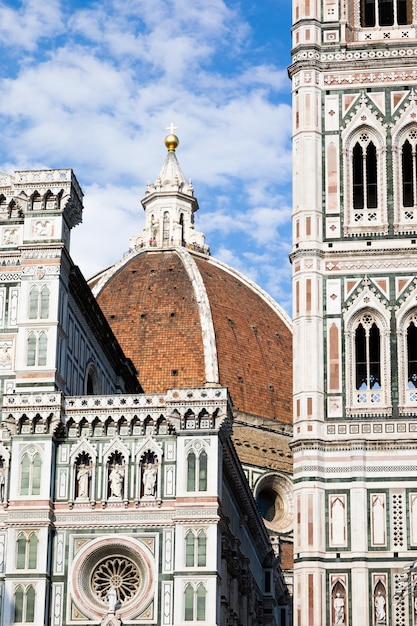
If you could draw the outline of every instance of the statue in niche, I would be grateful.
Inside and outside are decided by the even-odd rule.
[[[386,603],[385,598],[382,594],[380,590],[376,594],[374,602],[375,606],[375,622],[378,624],[386,624],[386,616],[385,605]]]
[[[90,478],[92,471],[92,469],[90,465],[84,463],[80,463],[77,467],[77,482],[78,488],[77,497],[82,498],[90,498]]]
[[[148,462],[147,467],[143,472],[143,476],[144,496],[155,496],[157,476],[157,469],[154,463]]]
[[[120,463],[115,463],[113,468],[110,473],[109,477],[110,489],[110,496],[116,498],[122,498],[123,494],[124,476],[124,467],[119,464]]]
[[[334,625],[341,625],[345,623],[345,602],[343,597],[342,597],[340,592],[337,592],[334,598],[333,606],[334,608]]]

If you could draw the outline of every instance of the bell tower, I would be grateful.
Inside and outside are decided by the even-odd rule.
[[[294,626],[374,626],[378,624],[416,625],[417,572],[414,568],[417,543],[417,75],[416,2],[411,0],[293,0],[293,49],[290,70],[293,98],[293,230],[294,432],[294,491],[295,513]]]

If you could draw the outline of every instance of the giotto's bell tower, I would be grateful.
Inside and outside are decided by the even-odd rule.
[[[417,543],[417,74],[416,3],[409,0],[293,1],[293,49],[290,70],[293,92],[293,150],[294,154],[293,199],[294,432],[295,534],[294,621],[296,626],[395,624],[401,626],[416,625],[417,572],[413,568]]]

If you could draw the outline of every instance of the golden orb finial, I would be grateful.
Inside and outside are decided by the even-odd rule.
[[[170,151],[175,151],[179,144],[179,140],[177,136],[172,132],[177,129],[172,122],[171,123],[170,127],[166,127],[170,132],[165,138],[165,144],[169,152]]]

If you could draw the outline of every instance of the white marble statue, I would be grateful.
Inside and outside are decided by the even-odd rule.
[[[337,592],[333,603],[335,614],[334,624],[336,625],[340,625],[344,624],[344,610],[345,606],[344,599],[341,595],[340,592]]]
[[[114,468],[111,471],[109,476],[110,486],[110,496],[118,498],[122,498],[123,492],[124,474],[124,470],[119,464],[115,464]]]
[[[148,463],[147,468],[143,474],[144,496],[154,496],[155,494],[156,483],[157,475],[157,470],[153,463]]]

